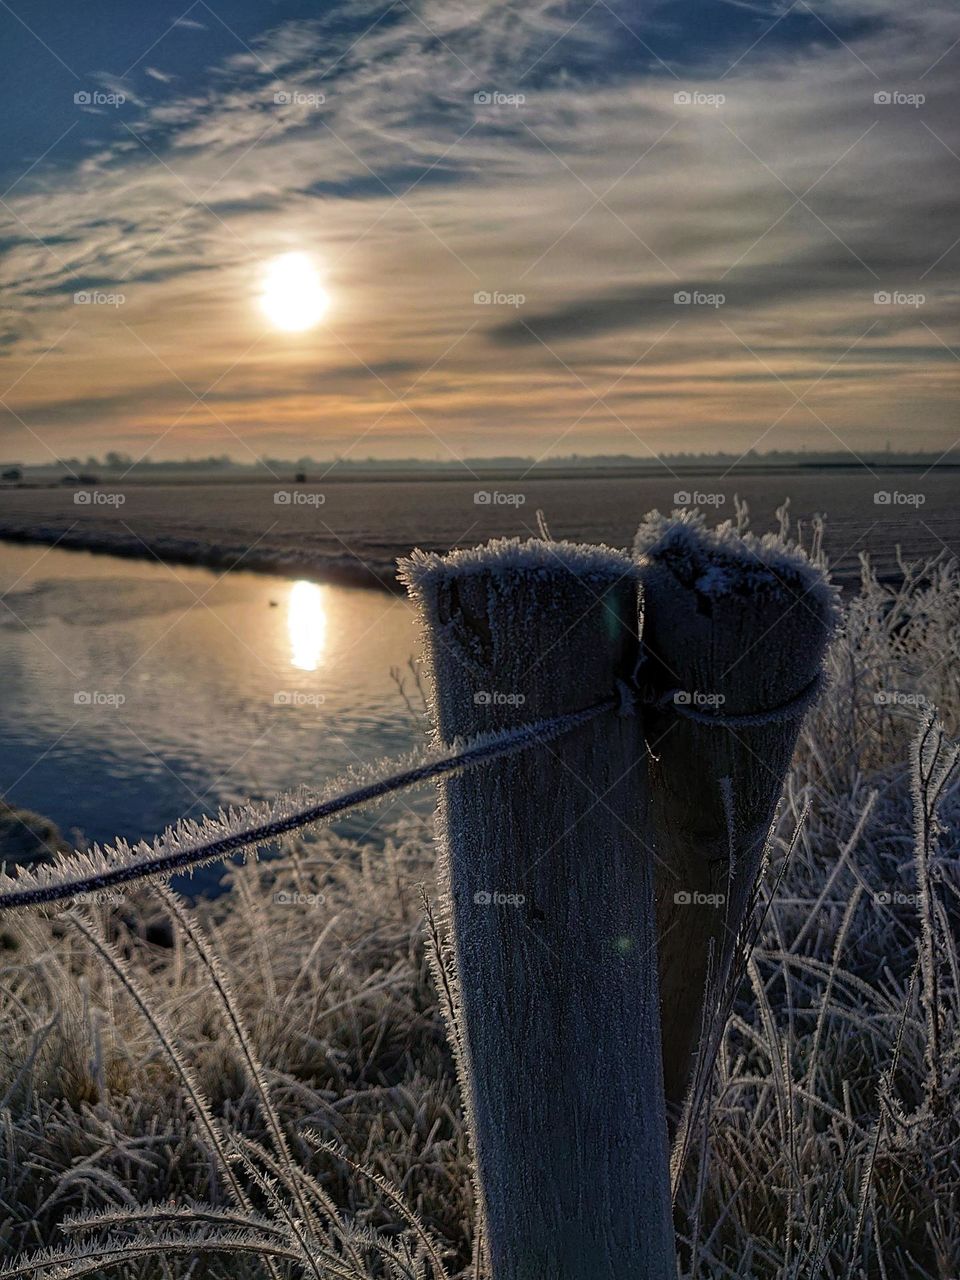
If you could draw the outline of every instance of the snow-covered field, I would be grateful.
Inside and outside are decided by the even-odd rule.
[[[957,509],[958,472],[828,471],[682,476],[499,480],[487,478],[341,481],[297,485],[290,476],[271,483],[131,484],[80,489],[24,488],[0,490],[0,536],[220,567],[241,563],[244,568],[393,587],[396,557],[416,546],[443,551],[498,536],[536,533],[538,508],[543,510],[553,536],[627,547],[642,516],[654,507],[666,512],[678,505],[695,505],[717,520],[733,515],[735,495],[748,502],[754,528],[769,527],[777,507],[789,496],[793,520],[809,520],[816,512],[827,516],[827,550],[840,579],[857,575],[859,553],[869,550],[882,577],[895,572],[898,543],[910,557],[960,550],[960,513]]]

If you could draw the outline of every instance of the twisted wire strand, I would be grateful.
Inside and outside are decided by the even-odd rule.
[[[516,753],[561,735],[622,704],[619,695],[585,708],[468,740],[459,749],[356,787],[344,793],[306,805],[286,815],[241,830],[223,834],[187,848],[162,851],[162,841],[175,836],[169,828],[157,849],[146,856],[90,874],[0,894],[0,910],[40,905],[98,891],[151,876],[168,874],[202,862],[218,859],[250,847],[264,845],[289,832],[318,823],[392,793]]]
[[[655,698],[641,696],[636,688],[618,680],[616,693],[592,706],[470,739],[437,757],[395,771],[342,793],[303,805],[288,813],[235,830],[225,831],[185,847],[163,848],[193,837],[187,828],[169,828],[151,849],[143,844],[125,861],[81,873],[66,862],[48,869],[52,878],[59,870],[65,878],[0,893],[0,911],[52,903],[155,876],[168,874],[272,842],[284,834],[316,824],[395,792],[506,757],[548,741],[612,710],[630,716],[639,704],[674,713],[697,723],[733,727],[759,726],[800,715],[807,710],[822,689],[823,678],[820,673],[798,695],[786,703],[762,712],[742,714],[707,713],[677,700],[673,689]],[[95,849],[94,857],[105,857]]]

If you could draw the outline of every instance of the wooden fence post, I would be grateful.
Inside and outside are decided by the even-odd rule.
[[[460,1012],[465,1038],[469,1113],[494,1280],[670,1280],[676,1276],[662,1079],[651,860],[641,719],[612,710],[563,735],[439,784],[439,841],[457,964]],[[417,553],[402,566],[405,581],[420,606],[438,737],[443,741],[526,723],[593,705],[616,692],[616,680],[632,676],[638,652],[637,570],[628,557],[609,550],[533,540],[499,542],[442,557]]]
[[[641,682],[663,705],[645,716],[657,851],[655,882],[658,922],[665,1091],[671,1125],[675,1123],[691,1080],[700,1037],[708,972],[712,965],[713,992],[721,992],[729,976],[736,940],[755,892],[765,845],[805,711],[817,691],[817,681],[836,616],[835,590],[805,556],[774,539],[707,529],[699,514],[667,518],[654,514],[640,527],[634,547],[645,595]],[[713,724],[688,715],[728,717]]]

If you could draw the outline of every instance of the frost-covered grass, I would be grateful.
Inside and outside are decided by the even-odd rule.
[[[330,833],[288,842],[282,858],[236,869],[230,894],[179,913],[171,946],[156,944],[174,907],[149,886],[66,914],[17,913],[0,922],[0,1255],[0,1277],[19,1274],[11,1261],[20,1250],[67,1249],[63,1275],[396,1277],[473,1276],[475,1235],[468,1151],[431,957],[442,945],[425,921],[418,881],[432,894],[434,858],[428,824],[411,816],[395,824],[382,850],[346,843]],[[924,710],[933,706],[952,738],[960,731],[960,576],[955,562],[905,567],[901,589],[878,586],[865,563],[861,592],[845,601],[844,628],[829,657],[830,687],[803,730],[786,791],[764,887],[765,916],[688,1151],[675,1208],[684,1277],[921,1280],[956,1277],[960,1255],[960,793],[953,752]]]

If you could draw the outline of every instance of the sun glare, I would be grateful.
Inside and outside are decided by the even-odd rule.
[[[303,671],[315,671],[319,665],[324,651],[326,638],[326,615],[324,593],[319,585],[303,580],[294,583],[290,591],[287,614],[288,631],[291,653],[290,663],[296,668]]]
[[[300,252],[292,252],[273,259],[265,272],[260,300],[261,308],[271,323],[278,329],[289,332],[301,332],[313,327],[323,318],[328,306],[328,295],[321,285],[316,266],[308,254]]]

